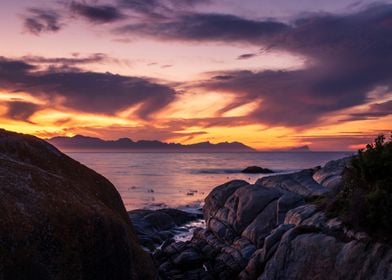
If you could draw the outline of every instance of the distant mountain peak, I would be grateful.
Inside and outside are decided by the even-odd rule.
[[[78,134],[77,134],[72,137],[70,138],[95,138],[97,137],[86,136]],[[68,138],[70,137],[66,137],[64,138]],[[61,135],[60,137],[62,137]]]
[[[111,140],[107,141],[99,138],[80,135],[76,135],[72,137],[67,137],[61,136],[48,139],[50,143],[61,149],[68,150],[141,150],[164,151],[202,152],[236,152],[255,151],[251,147],[239,142],[223,142],[214,144],[209,141],[186,145],[175,143],[167,143],[156,140],[140,140],[136,142],[128,138],[120,138],[116,140]]]

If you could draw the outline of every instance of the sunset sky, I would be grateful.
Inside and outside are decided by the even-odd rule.
[[[79,134],[110,139],[128,137],[134,140],[151,139],[181,143],[239,141],[260,150],[281,149],[309,144],[312,150],[353,150],[362,146],[380,133],[389,133],[392,129],[392,1],[324,0],[93,0],[78,1],[3,0],[0,12],[0,120],[2,128],[36,135],[45,138],[61,135],[71,136]]]

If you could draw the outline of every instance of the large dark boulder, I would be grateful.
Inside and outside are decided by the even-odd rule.
[[[0,279],[155,279],[155,270],[150,258],[140,247],[121,199],[115,188],[107,179],[65,155],[44,141],[32,136],[0,130]]]

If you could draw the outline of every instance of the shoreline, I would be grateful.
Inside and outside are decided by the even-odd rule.
[[[161,277],[171,277],[181,279],[259,279],[263,280],[276,279],[287,279],[295,275],[296,279],[331,279],[328,275],[334,275],[334,279],[353,279],[352,269],[365,261],[374,265],[362,267],[361,275],[366,275],[366,279],[382,279],[383,271],[387,271],[392,257],[392,247],[385,253],[380,244],[370,239],[366,233],[353,231],[344,226],[338,218],[329,218],[313,204],[308,202],[306,198],[327,196],[339,184],[350,158],[343,158],[329,162],[323,166],[288,174],[264,177],[253,184],[240,180],[233,180],[214,188],[206,198],[203,210],[206,227],[194,229],[191,239],[179,240],[170,240],[162,244],[153,254]],[[368,250],[379,260],[373,263]],[[374,278],[373,272],[378,276]],[[344,258],[338,257],[344,254]]]

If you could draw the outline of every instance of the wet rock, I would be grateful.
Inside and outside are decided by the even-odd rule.
[[[193,249],[191,248],[190,248],[183,251],[177,256],[174,258],[173,263],[178,266],[180,266],[183,268],[192,268],[200,266],[200,263],[204,262],[202,256]]]
[[[202,214],[190,213],[179,210],[166,208],[168,209],[148,210],[141,209],[129,211],[128,214],[133,224],[141,243],[147,250],[152,252],[164,242],[167,240],[172,238],[177,232],[179,227],[185,224],[202,218]]]

